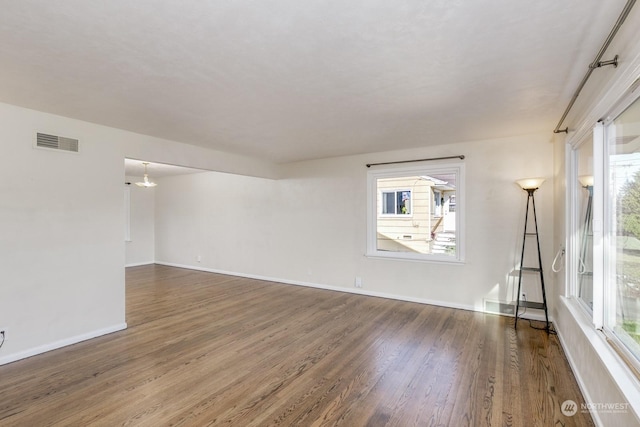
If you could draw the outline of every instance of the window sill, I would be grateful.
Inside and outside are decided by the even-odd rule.
[[[465,264],[464,259],[458,259],[453,257],[441,256],[424,256],[422,257],[418,256],[414,257],[399,255],[393,255],[374,253],[368,253],[364,255],[371,259],[376,259],[396,261],[407,261],[411,262],[432,263],[454,265],[461,265]]]

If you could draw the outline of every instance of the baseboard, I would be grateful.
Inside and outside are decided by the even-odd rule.
[[[396,300],[444,307],[506,316],[513,317],[505,314],[488,312],[477,307],[470,305],[454,303],[446,301],[409,297],[402,295],[348,288],[279,278],[235,272],[190,265],[158,261],[154,261],[155,264],[207,272],[274,282],[280,283],[348,293]],[[544,312],[537,310],[534,312],[527,312],[520,315],[520,319],[528,319],[536,321],[545,321]],[[548,321],[553,322],[551,315]]]
[[[126,329],[128,324],[123,323],[67,338],[51,343],[43,345],[23,351],[5,356],[0,359],[0,365],[6,364],[40,354],[74,344],[111,333]]]
[[[198,266],[188,265],[159,261],[155,261],[155,264],[188,269],[227,275],[254,279],[314,288],[341,292],[390,299],[439,306],[443,307],[473,311],[481,311],[470,305],[460,304],[443,301],[419,298],[410,297],[382,292],[369,291],[360,289],[354,289],[315,283],[292,280],[265,276],[241,273],[216,269],[206,268]]]
[[[148,265],[154,264],[154,261],[150,261],[146,262],[141,262],[135,263],[125,264],[125,268],[128,267],[132,267]]]

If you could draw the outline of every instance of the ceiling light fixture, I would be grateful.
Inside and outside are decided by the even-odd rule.
[[[144,175],[143,182],[136,182],[136,185],[142,187],[155,187],[157,184],[153,182],[149,181],[147,170],[148,162],[143,162],[144,168]]]

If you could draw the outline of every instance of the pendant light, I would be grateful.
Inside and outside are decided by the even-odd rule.
[[[157,184],[153,182],[149,181],[147,170],[147,165],[150,163],[146,162],[143,162],[144,168],[144,173],[143,182],[136,182],[136,185],[142,187],[155,187]]]

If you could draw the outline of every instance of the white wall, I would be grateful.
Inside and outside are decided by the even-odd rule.
[[[526,194],[513,182],[522,177],[544,176],[550,179],[536,194],[545,269],[549,269],[553,254],[552,169],[552,146],[547,135],[532,135],[522,137],[447,145],[422,149],[295,163],[283,167],[283,178],[277,181],[215,173],[163,178],[156,190],[156,262],[186,266],[354,291],[354,277],[363,277],[363,292],[472,309],[482,309],[484,298],[504,299],[516,278],[512,271],[519,258]],[[365,258],[366,238],[367,162],[464,154],[466,167],[467,219],[466,223],[467,257],[465,265],[454,265]]]
[[[2,176],[0,187],[0,327],[7,331],[6,341],[0,349],[0,364],[6,363],[126,327],[125,308],[124,267],[125,263],[123,182],[125,157],[262,176],[276,176],[276,166],[260,161],[142,135],[0,103],[0,169]],[[33,148],[36,131],[80,139],[81,153],[74,154]]]
[[[0,351],[0,364],[46,350],[125,327],[124,297],[123,208],[122,182],[124,171],[122,156],[110,146],[103,133],[91,132],[90,126],[80,126],[67,119],[37,113],[0,104],[0,141],[3,153],[0,157],[0,240],[0,327],[7,327],[7,339]],[[81,153],[76,154],[32,148],[37,131],[81,139]]]
[[[140,182],[144,179],[141,177],[127,176],[124,181],[132,183],[128,186],[130,195],[130,240],[125,243],[126,258],[125,265],[130,266],[149,264],[153,263],[155,258],[155,187],[140,187],[135,185],[135,182]]]

